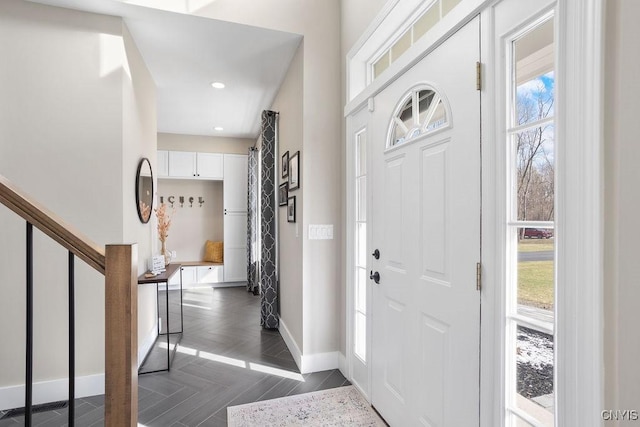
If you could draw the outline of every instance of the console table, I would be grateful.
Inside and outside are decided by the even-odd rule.
[[[170,335],[182,334],[183,330],[183,305],[181,264],[177,263],[172,263],[166,266],[166,271],[152,277],[145,277],[145,273],[138,277],[138,285],[152,284],[156,284],[156,291],[157,309],[159,314],[160,308],[159,285],[164,282],[166,296],[165,300],[166,314],[166,332],[161,333],[161,322],[158,323],[158,336],[157,341],[160,336],[166,336],[167,348],[167,368],[143,372],[139,372],[139,374],[146,374],[164,371],[170,371],[171,363],[177,349],[178,341],[171,352]],[[179,289],[180,295],[180,312],[181,322],[179,331],[171,332],[170,324],[169,301],[169,281],[178,273],[180,273]],[[140,367],[143,366],[147,358],[146,356]]]

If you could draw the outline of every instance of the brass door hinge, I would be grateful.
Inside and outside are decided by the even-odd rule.
[[[480,262],[479,261],[476,265],[476,287],[478,291],[481,291],[482,287],[482,266]]]
[[[477,77],[476,84],[477,90],[480,91],[481,89],[481,68],[482,68],[480,62],[476,62],[476,79]]]

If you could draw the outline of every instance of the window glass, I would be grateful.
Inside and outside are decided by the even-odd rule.
[[[388,50],[376,63],[375,62],[373,67],[374,71],[374,78],[378,77],[383,72],[388,68],[390,64],[389,54]]]
[[[366,317],[363,313],[356,312],[355,319],[355,323],[354,352],[361,360],[366,361]]]
[[[433,113],[426,127],[426,131],[429,131],[437,129],[447,124],[447,119],[446,110],[442,101],[440,100],[437,105],[434,109]]]
[[[554,207],[555,169],[555,143],[554,139],[555,131],[553,122],[546,123],[517,133],[513,136],[515,156],[515,187],[517,202],[517,220],[522,221],[553,221],[555,212]]]
[[[411,33],[411,28],[391,47],[391,60],[392,62],[405,52],[411,46],[412,42]]]
[[[517,380],[516,387],[517,392],[515,406],[533,417],[544,426],[553,426],[554,397],[554,380],[553,376],[554,358],[554,344],[553,335],[518,325],[517,331],[516,350]]]
[[[553,20],[547,20],[546,22],[535,28],[513,42],[515,96],[515,116],[513,126],[535,122],[544,118],[554,116],[554,93],[555,89],[554,68],[554,47]]]
[[[431,90],[422,90],[418,92],[419,116],[419,124],[425,124],[427,119],[427,114],[429,110],[434,99],[435,92]]]
[[[432,89],[425,87],[421,87],[413,90],[402,98],[403,100],[397,109],[397,113],[392,119],[390,125],[390,140],[386,142],[388,147],[402,144],[419,136],[425,134],[442,127],[448,124],[448,114],[444,103],[441,96]]]
[[[549,328],[552,329],[554,302],[554,255],[555,251],[554,232],[553,228],[544,228],[524,227],[518,229],[517,303],[518,307],[518,313],[549,323]]]
[[[356,211],[357,209],[356,217],[357,221],[366,221],[366,198],[367,194],[366,185],[366,176],[362,176],[356,179],[357,184],[357,188]]]
[[[506,346],[508,354],[506,367],[508,420],[507,426],[554,426],[554,367],[555,283],[555,156],[556,146],[554,121],[555,91],[553,17],[541,22],[510,42],[512,56],[511,71],[511,95],[507,110],[511,119],[507,126],[508,163],[507,167],[511,180],[511,202],[508,206],[508,234],[513,239],[507,265],[507,329]]]

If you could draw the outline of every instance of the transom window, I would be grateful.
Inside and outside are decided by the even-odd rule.
[[[421,86],[413,89],[404,96],[394,111],[389,128],[389,135],[387,144],[387,148],[402,144],[419,136],[427,134],[437,129],[447,126],[450,120],[450,114],[442,97],[436,90],[431,87],[426,85]]]
[[[382,53],[375,62],[372,63],[372,76],[374,80],[406,51],[426,34],[443,18],[456,6],[460,3],[461,0],[436,0],[431,3],[424,12],[422,12],[416,20],[400,37],[396,39],[392,45],[384,49]]]

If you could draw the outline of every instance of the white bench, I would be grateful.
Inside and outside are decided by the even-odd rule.
[[[195,287],[202,285],[221,283],[224,283],[224,264],[201,261],[194,261],[190,262],[180,262],[182,271],[181,274],[176,274],[169,283],[170,289],[172,289],[179,286],[180,280],[182,276],[183,289]]]

